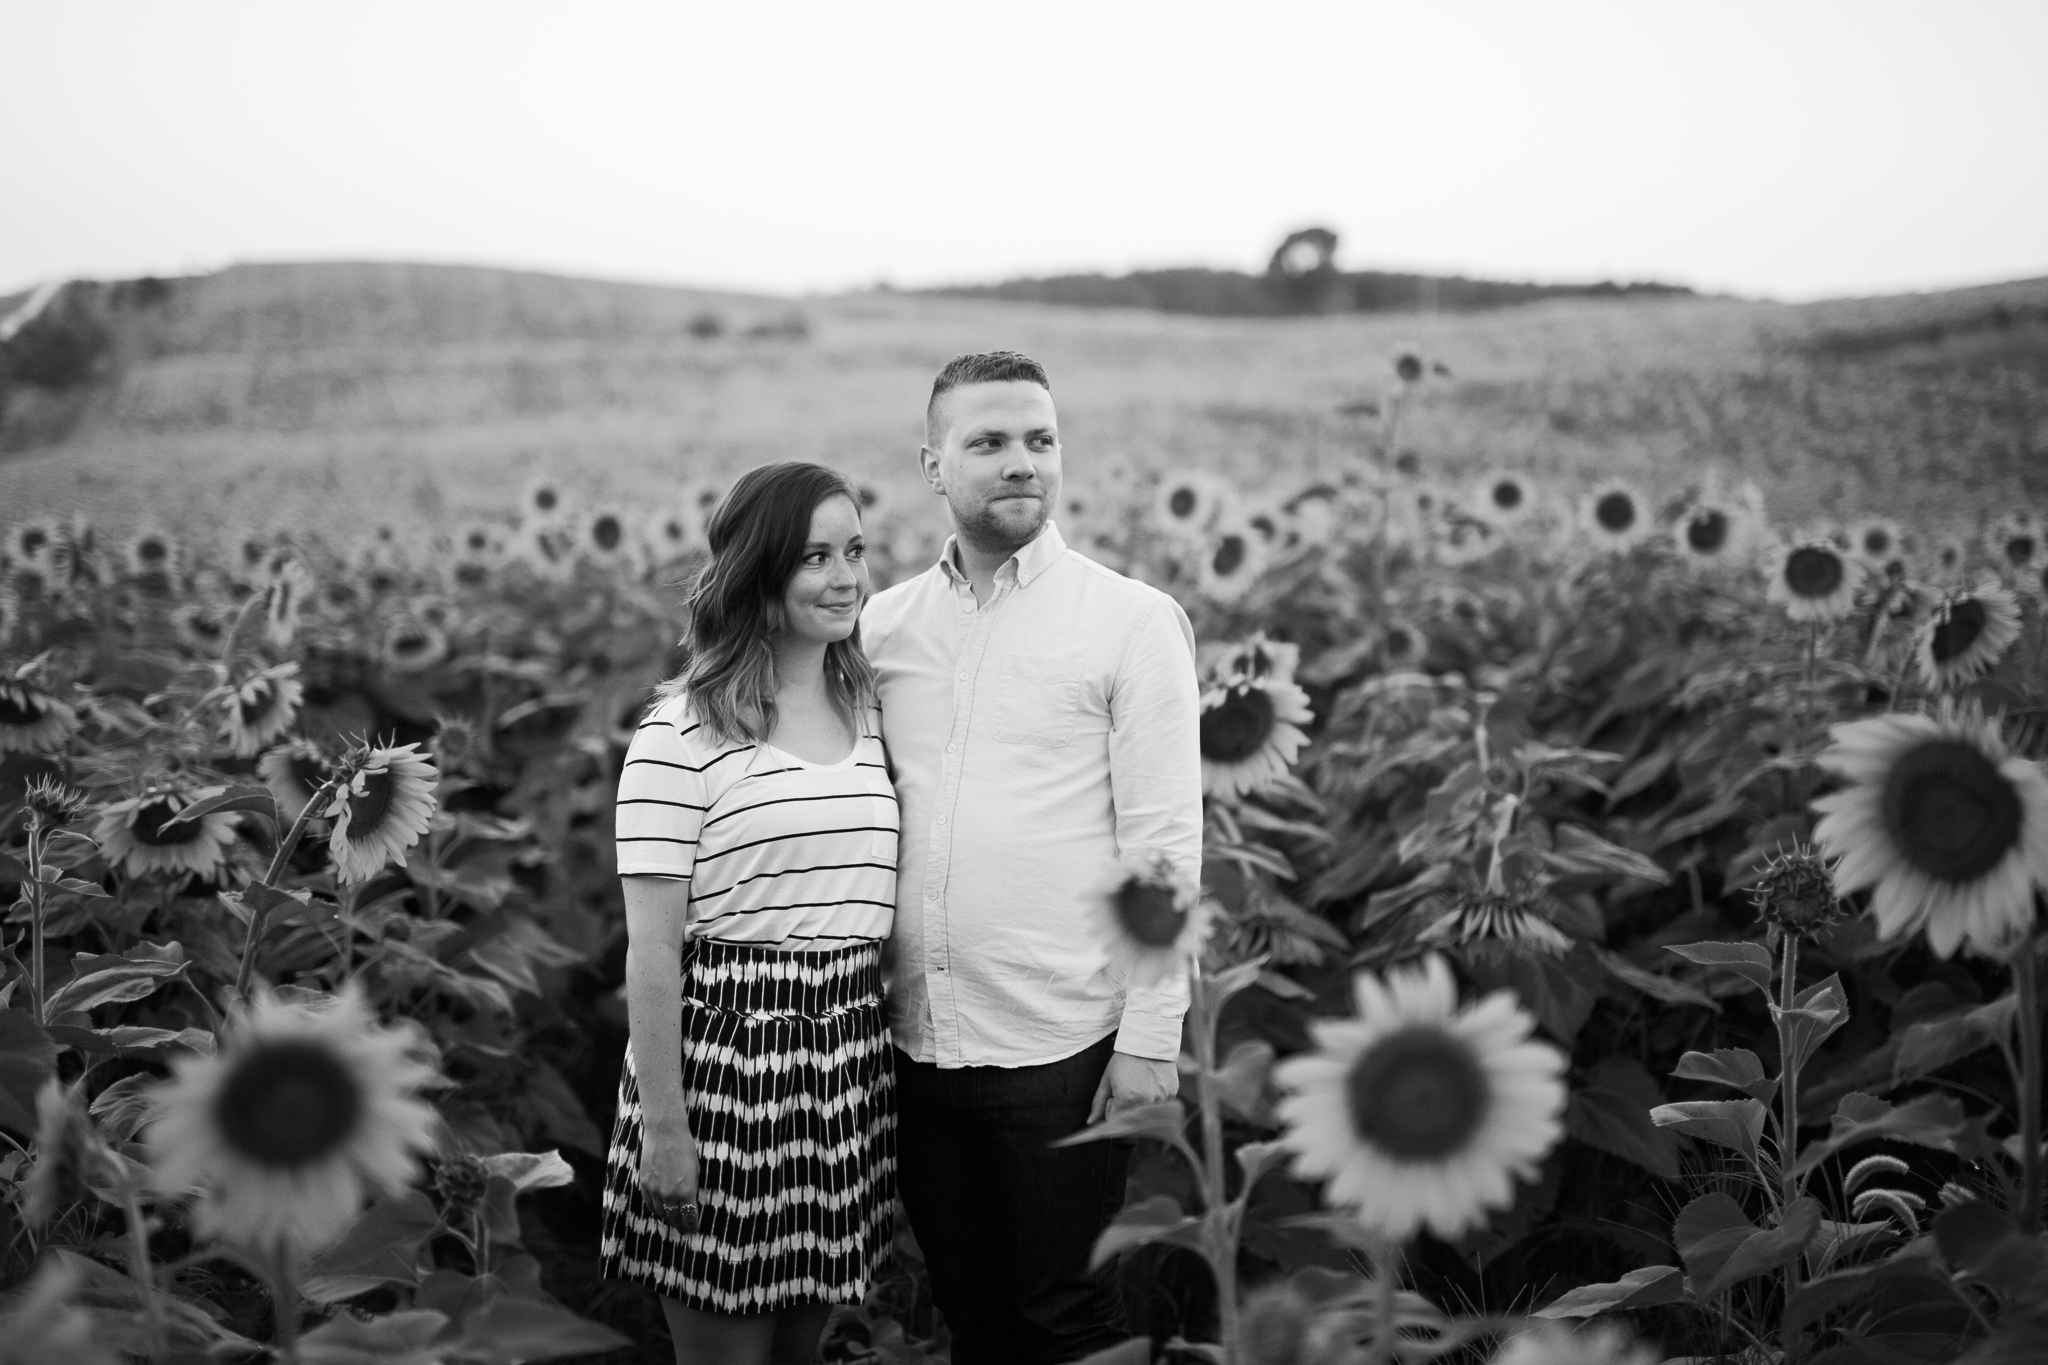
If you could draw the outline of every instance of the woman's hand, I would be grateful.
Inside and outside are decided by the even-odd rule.
[[[639,1168],[639,1180],[644,1198],[650,1207],[685,1234],[694,1233],[700,1224],[698,1154],[694,1137],[686,1130],[668,1135],[658,1135],[649,1127],[643,1130]]]

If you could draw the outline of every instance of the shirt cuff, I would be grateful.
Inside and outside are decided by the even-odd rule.
[[[1180,1057],[1184,1012],[1165,1014],[1126,1008],[1122,1016],[1113,1051],[1151,1060],[1173,1062]]]

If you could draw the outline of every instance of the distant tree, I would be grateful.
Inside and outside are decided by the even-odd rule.
[[[1322,312],[1341,304],[1335,260],[1338,236],[1331,230],[1317,225],[1292,232],[1276,248],[1266,269],[1266,285],[1279,310],[1289,312]]]

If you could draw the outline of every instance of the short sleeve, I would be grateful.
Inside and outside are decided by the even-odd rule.
[[[689,740],[700,729],[677,705],[664,705],[642,722],[629,747],[621,774],[615,815],[617,872],[621,875],[648,875],[687,879],[692,875],[707,802],[704,763]]]

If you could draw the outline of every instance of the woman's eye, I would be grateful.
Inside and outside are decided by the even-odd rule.
[[[849,560],[858,561],[864,558],[866,546],[860,544],[856,544],[849,547],[846,553]]]

